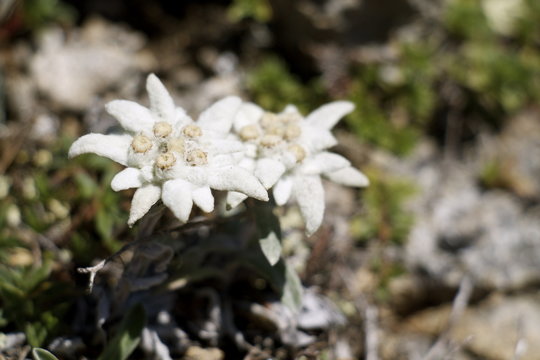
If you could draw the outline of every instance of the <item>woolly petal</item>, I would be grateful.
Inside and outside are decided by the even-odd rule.
[[[323,173],[332,172],[350,166],[350,162],[345,158],[340,155],[334,153],[328,152],[321,152],[305,160],[300,169],[301,173],[307,175],[317,175]]]
[[[93,153],[110,159],[123,165],[127,165],[128,150],[130,146],[132,139],[131,135],[107,135],[91,133],[83,136],[76,140],[70,147],[68,155],[70,158],[87,153]]]
[[[302,133],[298,142],[302,145],[306,147],[309,152],[314,153],[327,149],[336,145],[337,141],[330,131],[322,129],[307,125],[302,125]]]
[[[218,132],[225,133],[229,132],[233,123],[234,118],[239,109],[242,102],[240,98],[233,96],[229,96],[217,102],[212,105],[202,113],[197,121],[197,125],[204,129],[210,129]]]
[[[155,122],[149,109],[135,102],[124,100],[115,100],[106,104],[105,107],[107,112],[118,120],[120,124],[125,130],[136,133],[143,131],[151,131]]]
[[[141,168],[140,169],[140,176],[143,182],[152,182],[155,176],[154,171],[154,166],[152,165],[148,166],[144,166]]]
[[[132,200],[130,212],[128,221],[128,225],[131,226],[138,220],[144,216],[150,209],[159,199],[161,194],[161,187],[151,184],[146,184],[138,189],[135,193]]]
[[[241,204],[244,200],[248,198],[248,196],[242,193],[234,191],[229,191],[227,194],[226,199],[226,203],[229,208],[234,208]]]
[[[301,115],[296,106],[291,104],[288,104],[281,113],[281,114],[285,114],[294,113]]]
[[[114,176],[111,182],[111,188],[115,191],[119,191],[132,188],[137,188],[142,186],[143,182],[143,178],[140,170],[135,168],[126,168]]]
[[[147,91],[149,96],[150,104],[150,109],[159,119],[170,122],[172,123],[176,117],[176,109],[172,98],[169,93],[165,87],[155,74],[150,74],[147,79],[146,86]]]
[[[258,147],[256,144],[244,143],[245,147],[244,153],[246,157],[256,158],[257,157]]]
[[[237,165],[238,163],[238,159],[235,155],[239,154],[243,156],[243,154],[236,152],[237,153],[227,154],[215,154],[211,155],[211,160],[210,160],[212,164],[219,164],[219,166]]]
[[[369,179],[362,173],[356,169],[352,167],[345,167],[345,168],[324,174],[328,179],[332,181],[346,186],[361,187],[365,187],[369,185]]]
[[[190,116],[187,115],[185,110],[184,109],[180,107],[176,107],[175,112],[175,117],[173,121],[172,122],[173,128],[180,129],[181,129],[185,126],[193,123],[193,121]]]
[[[297,165],[297,159],[295,154],[290,151],[286,151],[281,154],[280,154],[279,160],[284,164],[287,169],[291,169],[296,167]]]
[[[264,158],[257,161],[256,167],[254,171],[254,174],[259,180],[266,189],[270,188],[276,183],[286,170],[285,165],[279,161],[272,159],[268,158]]]
[[[329,130],[333,128],[339,121],[342,117],[348,114],[354,110],[354,104],[348,101],[336,101],[331,103],[324,105],[320,107],[311,113],[306,117],[306,121],[311,125],[316,127],[323,128]]]
[[[177,163],[172,169],[167,171],[168,177],[176,179],[182,179],[193,184],[197,186],[206,186],[208,183],[208,175],[211,168],[200,166],[188,166],[180,164]]]
[[[163,184],[163,189],[162,200],[165,205],[172,210],[173,214],[180,220],[183,222],[187,222],[189,218],[193,204],[192,193],[192,184],[181,179],[177,179],[173,180],[167,181]]]
[[[273,194],[275,202],[279,206],[286,204],[290,197],[292,192],[293,184],[291,177],[283,177],[277,182],[273,188]]]
[[[251,172],[253,172],[255,168],[256,164],[256,162],[253,158],[247,157],[243,157],[237,165]]]
[[[240,107],[234,119],[234,127],[235,131],[239,132],[243,127],[249,125],[256,124],[262,116],[264,112],[262,108],[255,104],[251,103],[243,103]]]
[[[293,190],[306,226],[306,234],[309,236],[313,234],[321,225],[323,218],[325,206],[324,191],[321,180],[319,176],[296,176],[294,180]]]
[[[248,171],[237,166],[228,166],[208,170],[208,185],[212,188],[218,190],[237,191],[259,200],[268,201],[268,195],[266,190],[256,178]]]
[[[241,142],[234,140],[228,140],[214,139],[207,144],[207,148],[210,153],[217,154],[224,154],[238,152],[243,152],[245,147]]]
[[[193,202],[201,209],[205,212],[209,213],[214,210],[214,198],[211,192],[211,190],[208,186],[204,186],[192,191]]]

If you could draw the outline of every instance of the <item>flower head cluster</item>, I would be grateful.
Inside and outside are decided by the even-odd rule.
[[[147,89],[150,100],[150,109],[133,102],[122,100],[112,101],[106,105],[106,110],[119,121],[120,125],[124,128],[126,134],[116,135],[88,134],[75,141],[69,152],[70,157],[85,153],[94,153],[111,159],[127,167],[113,178],[111,186],[116,191],[132,188],[137,188],[133,199],[128,223],[132,225],[143,216],[160,198],[183,223],[187,221],[194,203],[205,212],[211,212],[214,207],[214,199],[210,189],[236,191],[261,200],[268,200],[267,192],[257,179],[248,171],[236,165],[233,154],[242,150],[242,145],[237,141],[229,139],[233,119],[241,104],[241,100],[236,97],[228,97],[217,102],[204,111],[195,123],[183,110],[175,106],[171,97],[163,85],[153,73],[147,80]]]
[[[233,130],[246,147],[245,156],[238,164],[254,174],[268,190],[272,188],[274,199],[277,205],[283,205],[293,198],[297,201],[306,224],[306,233],[311,234],[317,230],[322,222],[325,207],[324,190],[321,181],[321,176],[345,185],[361,187],[368,185],[368,179],[360,172],[352,167],[348,160],[340,155],[324,151],[338,143],[330,131],[339,120],[354,109],[354,105],[346,101],[338,101],[322,106],[304,118],[293,105],[289,105],[279,114],[266,112],[257,105],[249,103],[243,104],[234,121]],[[230,192],[227,199],[229,205],[233,207],[244,200],[246,195],[235,192]]]
[[[348,186],[366,186],[369,182],[364,175],[352,167],[349,161],[337,154],[325,151],[337,143],[330,130],[345,115],[355,108],[351,102],[339,101],[322,106],[304,118],[292,104],[279,114],[270,113],[251,103],[243,103],[238,97],[227,97],[212,105],[200,115],[197,121],[193,121],[182,108],[176,107],[167,90],[155,75],[150,74],[146,85],[150,100],[149,109],[132,101],[118,100],[106,104],[106,110],[119,121],[126,133],[117,135],[88,134],[75,141],[69,152],[70,157],[85,153],[94,153],[111,159],[127,167],[113,178],[111,186],[116,191],[137,187],[133,198],[128,224],[132,225],[146,214],[153,205],[161,199],[180,221],[187,222],[194,203],[205,212],[210,212],[215,208],[211,189],[228,191],[227,202],[232,208],[249,197],[268,201],[267,190],[271,188],[276,204],[283,205],[291,199],[295,199],[305,220],[307,234],[313,234],[322,223],[325,204],[321,176]]]

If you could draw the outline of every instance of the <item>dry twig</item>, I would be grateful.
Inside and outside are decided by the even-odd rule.
[[[353,297],[353,302],[357,311],[363,315],[364,319],[365,345],[365,360],[379,360],[379,343],[378,334],[379,332],[377,320],[378,316],[378,311],[376,306],[369,303],[367,299],[362,296],[360,297],[354,297],[355,292],[351,284],[352,282],[347,280],[354,276],[349,271],[341,269],[339,272],[342,282],[345,286],[350,296]]]
[[[440,335],[436,342],[432,346],[424,358],[424,360],[435,360],[443,358],[443,354],[448,352],[448,344],[450,333],[454,326],[458,322],[467,306],[474,287],[471,279],[467,275],[462,280],[458,292],[453,301],[450,317],[446,327]]]
[[[366,354],[365,360],[378,360],[378,349],[379,345],[378,332],[377,322],[378,316],[378,312],[377,307],[370,304],[366,304],[364,314],[365,323],[364,326],[365,332]]]
[[[520,317],[518,320],[517,327],[517,338],[516,343],[514,349],[514,353],[512,359],[513,360],[517,360],[521,359],[524,354],[527,350],[528,346],[527,341],[524,335],[524,331],[523,318]]]

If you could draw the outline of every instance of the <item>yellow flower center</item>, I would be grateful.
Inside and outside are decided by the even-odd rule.
[[[180,138],[173,138],[175,139],[171,139],[167,144],[167,151],[176,152],[183,155],[185,147],[184,146],[184,140]]]
[[[282,125],[278,123],[279,124],[273,124],[266,127],[265,129],[266,134],[271,135],[275,135],[281,137],[284,135],[284,129]]]
[[[301,146],[297,144],[293,144],[288,147],[288,151],[290,151],[295,157],[297,162],[300,162],[305,159],[306,155],[307,155],[305,149]]]
[[[302,121],[302,116],[296,112],[288,112],[290,113],[285,113],[280,115],[280,120],[284,123],[294,123]]]
[[[156,159],[156,166],[163,170],[169,169],[170,168],[175,164],[176,160],[175,155],[171,152],[165,152],[167,153],[160,154]]]
[[[260,143],[261,145],[265,147],[273,147],[279,144],[282,139],[280,136],[274,135],[265,135],[261,138]]]
[[[189,165],[194,166],[206,165],[208,163],[207,154],[201,150],[197,149],[194,149],[187,154],[186,161],[187,161]]]
[[[153,128],[154,136],[163,138],[168,136],[172,131],[172,127],[168,122],[160,121],[155,124]]]
[[[254,140],[254,139],[258,138],[260,134],[259,131],[258,127],[255,125],[245,125],[240,131],[240,138],[244,141]]]
[[[196,125],[192,124],[185,126],[182,131],[184,135],[190,138],[196,138],[201,136],[202,135],[202,131],[200,127]]]
[[[294,124],[290,124],[286,127],[285,132],[285,138],[290,141],[291,140],[298,138],[301,134],[301,129],[298,125]]]
[[[147,137],[143,135],[136,135],[133,139],[131,145],[132,149],[137,153],[145,153],[151,149],[153,145],[151,140]]]
[[[280,121],[280,116],[274,113],[269,112],[265,112],[267,113],[264,113],[260,121],[261,125],[266,128],[279,123]]]

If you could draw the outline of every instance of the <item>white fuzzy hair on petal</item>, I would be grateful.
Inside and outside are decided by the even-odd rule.
[[[76,140],[71,146],[68,155],[71,158],[82,154],[93,153],[110,159],[122,165],[127,165],[128,150],[132,139],[132,137],[128,135],[107,135],[91,133],[83,136]]]
[[[298,176],[294,178],[293,191],[306,225],[306,234],[309,236],[313,234],[321,225],[323,218],[325,206],[324,191],[320,177],[315,175],[316,176]]]
[[[161,193],[161,187],[151,184],[146,184],[139,188],[138,188],[133,197],[128,221],[128,225],[131,226],[137,221],[145,215],[156,202],[160,199]]]

